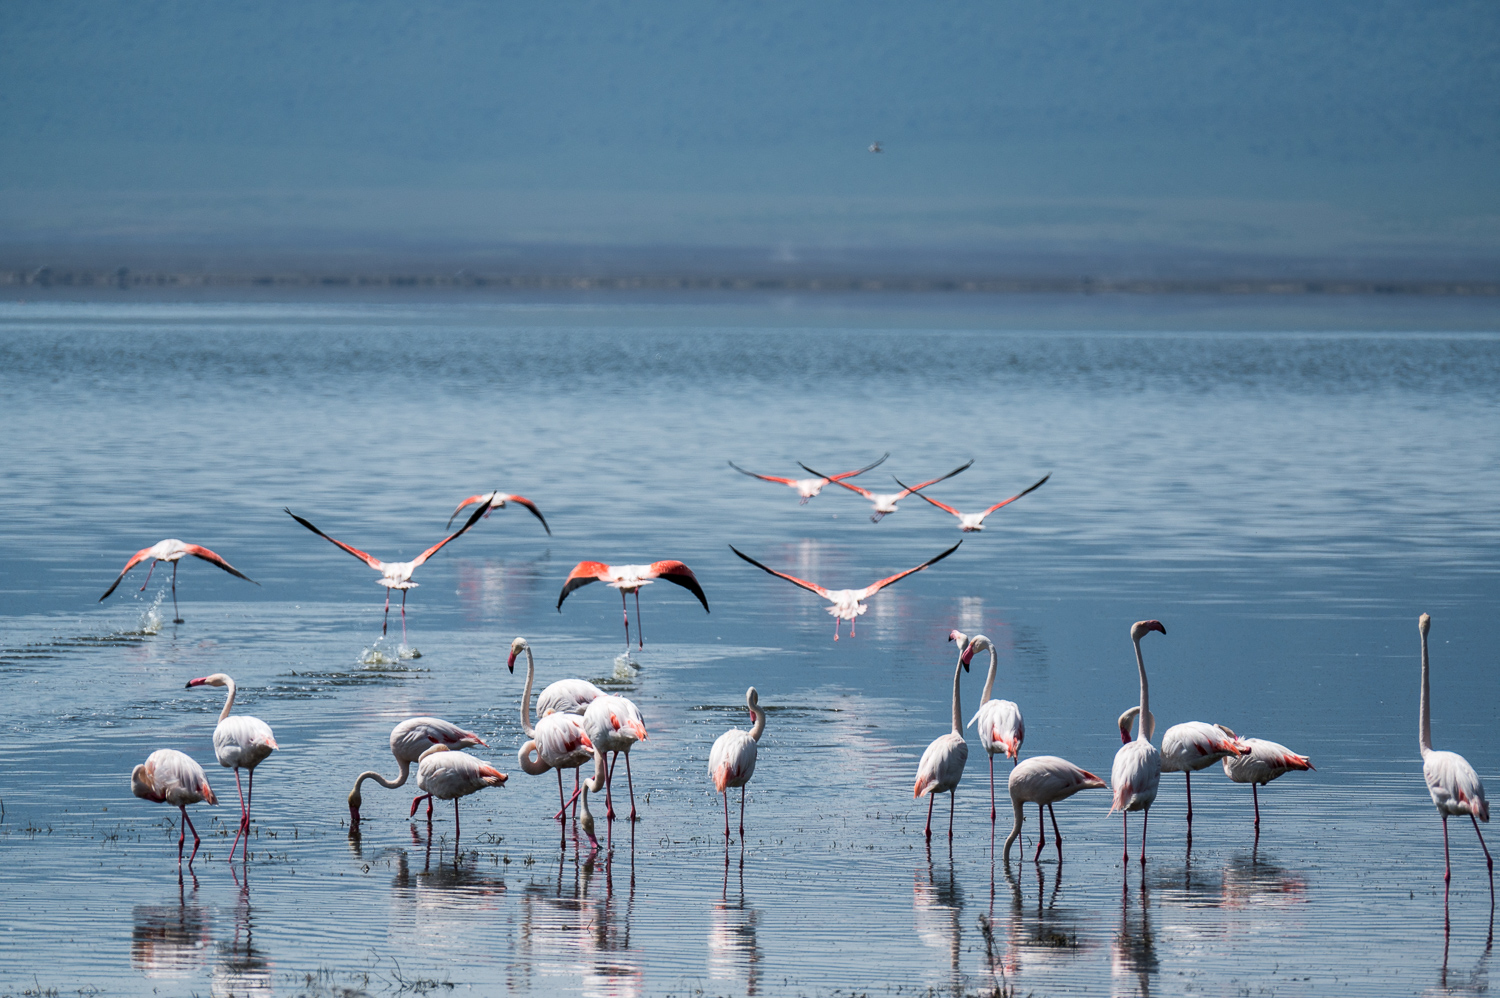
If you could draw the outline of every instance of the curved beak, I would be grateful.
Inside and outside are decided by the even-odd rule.
[[[514,665],[517,654],[513,649],[508,656],[507,665],[508,670],[512,673],[514,672]]]
[[[186,684],[184,688],[190,688],[202,685],[206,682],[206,677],[201,678],[190,679]]]

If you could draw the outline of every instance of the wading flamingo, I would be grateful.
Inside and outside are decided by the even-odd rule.
[[[445,800],[453,800],[455,807],[455,844],[460,834],[458,799],[486,788],[502,786],[508,778],[506,774],[483,762],[460,751],[451,750],[447,745],[439,744],[430,747],[422,753],[418,766],[417,785],[430,796]]]
[[[850,636],[854,636],[857,617],[867,611],[865,601],[882,589],[949,556],[961,545],[961,541],[920,565],[880,580],[863,589],[830,590],[816,584],[770,568],[730,546],[732,551],[743,560],[770,574],[781,578],[831,601],[828,612],[835,617],[835,642],[839,639],[840,622],[847,619],[851,624]]]
[[[1050,478],[1050,473],[1021,492],[992,506],[980,513],[974,514],[965,514],[953,507],[928,497],[925,493],[917,491],[924,486],[907,487],[897,479],[897,483],[902,485],[909,492],[918,496],[929,503],[954,515],[959,519],[958,528],[964,532],[980,532],[984,530],[983,521],[988,515],[1035,490]]]
[[[389,738],[390,749],[400,768],[397,778],[388,779],[373,770],[360,773],[348,797],[351,834],[357,835],[360,821],[359,810],[362,804],[361,786],[364,781],[371,780],[388,789],[401,788],[407,781],[411,765],[419,761],[423,752],[439,743],[453,750],[488,745],[477,735],[439,718],[423,716],[408,719],[395,726]],[[432,794],[423,794],[413,800],[413,810],[422,799],[427,799],[429,819],[432,811]]]
[[[710,612],[706,597],[693,572],[682,561],[664,560],[647,565],[633,565],[613,566],[597,562],[583,561],[577,564],[566,579],[557,603],[558,613],[568,594],[583,586],[599,580],[618,590],[622,597],[627,653],[629,643],[628,610],[626,603],[626,593],[636,593],[639,647],[644,647],[639,604],[639,590],[657,579],[670,582],[687,589],[699,599],[706,612]]]
[[[186,832],[190,829],[194,836],[194,847],[187,863],[190,870],[201,840],[186,811],[186,804],[204,802],[214,806],[218,803],[201,766],[184,753],[171,749],[159,749],[150,754],[145,763],[135,766],[131,776],[132,791],[135,797],[179,807],[181,814],[178,863],[180,869]]]
[[[174,623],[184,622],[180,617],[175,589],[177,564],[184,556],[191,555],[214,564],[232,575],[260,585],[236,569],[220,556],[208,548],[174,539],[165,539],[150,547],[142,549],[131,557],[107,591],[98,599],[101,603],[113,593],[128,572],[139,563],[149,558],[152,562],[140,591],[144,591],[154,570],[155,564],[163,561],[173,563],[171,589],[174,606]]]
[[[1111,815],[1117,810],[1121,811],[1124,831],[1124,860],[1128,865],[1128,811],[1143,811],[1140,863],[1145,864],[1146,833],[1149,810],[1157,794],[1161,770],[1161,754],[1150,741],[1151,731],[1148,683],[1140,648],[1140,640],[1151,631],[1166,633],[1164,626],[1156,619],[1136,622],[1130,630],[1139,672],[1140,696],[1139,714],[1149,722],[1138,724],[1136,738],[1118,749],[1113,763],[1111,781],[1113,792]]]
[[[633,779],[630,768],[630,750],[636,742],[648,738],[640,711],[632,701],[624,697],[605,694],[593,700],[583,714],[584,728],[597,752],[613,754],[606,773],[606,818],[613,821],[615,814],[612,804],[612,782],[613,768],[622,752],[625,756],[631,805],[630,821],[639,820],[633,794]]]
[[[1249,754],[1249,748],[1233,731],[1224,725],[1192,721],[1174,725],[1165,731],[1161,750],[1161,772],[1183,772],[1185,779],[1187,806],[1187,838],[1191,842],[1193,812],[1191,794],[1191,773],[1205,769],[1227,757]]]
[[[1004,844],[1003,855],[1008,865],[1010,849],[1021,833],[1025,803],[1037,803],[1039,826],[1037,848],[1032,861],[1038,861],[1046,841],[1044,819],[1042,809],[1044,805],[1051,816],[1059,865],[1062,861],[1062,841],[1053,805],[1084,789],[1106,788],[1105,781],[1057,756],[1039,756],[1028,759],[1014,767],[1009,777],[1009,790],[1014,810],[1014,825]]]
[[[996,819],[993,764],[994,755],[1001,753],[1010,758],[1014,766],[1018,761],[1019,753],[1025,734],[1024,722],[1019,706],[1012,701],[990,698],[997,672],[998,656],[996,647],[988,636],[978,635],[971,639],[955,629],[950,634],[950,641],[957,641],[961,648],[967,649],[971,659],[978,650],[988,649],[990,656],[989,668],[982,694],[980,707],[967,726],[978,724],[978,734],[989,759],[992,824]]]
[[[565,801],[561,772],[565,768],[577,769],[592,757],[592,744],[584,729],[582,719],[577,714],[553,712],[539,718],[534,727],[531,722],[530,696],[534,670],[529,664],[521,709],[522,730],[529,738],[518,750],[518,764],[527,775],[540,775],[551,769],[556,769],[561,807],[554,819],[564,821],[569,801]],[[575,788],[574,800],[579,795]],[[511,658],[513,664],[514,649]]]
[[[1234,782],[1251,784],[1255,811],[1254,830],[1258,841],[1260,818],[1258,808],[1258,786],[1263,785],[1291,771],[1305,771],[1314,769],[1308,757],[1294,753],[1284,745],[1256,738],[1241,738],[1241,744],[1250,751],[1237,756],[1227,756],[1221,760],[1225,773]]]
[[[481,507],[475,511],[463,527],[424,551],[409,562],[383,562],[369,554],[326,534],[307,520],[291,512],[289,508],[283,508],[298,523],[364,562],[382,576],[380,582],[387,590],[382,630],[383,637],[387,634],[390,590],[399,589],[403,594],[401,606],[402,630],[402,642],[406,644],[406,629],[405,606],[408,590],[419,585],[410,579],[415,570],[451,541],[462,535],[487,511],[487,507]]]
[[[213,737],[215,753],[220,766],[233,769],[241,804],[241,819],[229,857],[231,861],[242,834],[245,839],[245,851],[247,855],[250,830],[250,811],[253,800],[253,776],[256,767],[278,748],[271,729],[263,720],[247,715],[230,716],[236,695],[235,682],[226,674],[219,673],[190,680],[184,688],[204,686],[227,687],[228,691]],[[242,767],[248,772],[248,789],[241,789],[239,772]]]
[[[826,477],[827,482],[835,482],[849,490],[857,493],[873,503],[874,510],[870,516],[871,522],[878,523],[885,516],[898,511],[897,503],[915,491],[948,479],[964,471],[974,463],[972,459],[946,474],[911,487],[904,487],[900,493],[877,494],[856,485],[852,485],[838,477]],[[822,474],[799,462],[804,469],[815,475]]]
[[[1428,649],[1430,616],[1424,612],[1418,619],[1421,638],[1421,676],[1419,746],[1423,761],[1423,774],[1433,801],[1443,820],[1445,856],[1445,887],[1451,880],[1447,823],[1449,815],[1469,815],[1486,858],[1489,873],[1492,910],[1494,906],[1493,862],[1478,826],[1479,819],[1488,823],[1489,813],[1482,783],[1477,773],[1463,757],[1455,753],[1433,750],[1431,746]]]
[[[536,700],[536,713],[539,718],[554,713],[564,713],[582,716],[591,702],[606,694],[600,688],[582,679],[568,678],[551,683],[541,691]],[[523,651],[527,658],[526,696],[528,700],[534,680],[534,658],[528,642],[521,636],[513,640],[507,662],[507,669],[513,673],[515,660]]]
[[[817,496],[826,485],[862,474],[880,465],[890,456],[888,452],[874,462],[860,469],[833,476],[821,476],[811,479],[796,479],[756,474],[741,468],[732,461],[728,462],[729,466],[742,474],[762,480],[784,485],[795,489],[799,495],[799,504],[805,504],[813,497]]]
[[[736,728],[726,731],[717,738],[710,752],[708,772],[715,788],[724,797],[725,829],[726,841],[730,836],[730,830],[727,794],[729,788],[738,787],[742,789],[739,833],[743,842],[744,832],[745,788],[754,773],[758,754],[758,742],[765,729],[766,713],[759,705],[758,692],[755,687],[749,687],[746,694],[746,704],[752,717],[752,727],[747,731]]]
[[[952,840],[956,789],[962,777],[968,753],[961,717],[960,680],[962,673],[968,671],[973,650],[966,647],[960,649],[954,672],[952,698],[952,726],[950,732],[934,740],[924,752],[919,762],[914,789],[914,798],[929,796],[929,809],[924,836],[930,841],[931,833],[931,820],[936,794],[944,792],[950,793],[950,823],[948,836]]]
[[[532,501],[522,496],[495,491],[490,493],[471,496],[462,501],[450,516],[446,527],[451,527],[453,520],[467,506],[476,503],[484,504],[484,518],[488,518],[490,511],[504,508],[508,502],[513,502],[528,509],[541,523],[550,537],[550,529],[542,513]]]
[[[581,789],[582,798],[581,802],[580,825],[590,840],[591,844],[591,853],[597,851],[599,846],[595,833],[596,822],[588,804],[588,797],[591,792],[596,794],[607,785],[608,771],[602,750],[595,744],[594,749],[594,772],[590,779],[583,782]]]

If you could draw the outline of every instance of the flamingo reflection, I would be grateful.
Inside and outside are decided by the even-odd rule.
[[[131,943],[131,966],[151,979],[174,979],[197,975],[212,941],[209,914],[196,900],[198,884],[196,877],[192,877],[192,895],[186,893],[183,879],[179,875],[179,896],[175,904],[149,905],[136,905],[133,910],[133,923]]]
[[[1135,993],[1145,998],[1149,998],[1152,979],[1159,969],[1159,963],[1154,946],[1154,936],[1150,925],[1148,888],[1143,879],[1136,905],[1132,906],[1131,893],[1127,885],[1122,887],[1121,917],[1119,930],[1112,943],[1111,970],[1115,983],[1112,993],[1116,995]],[[1130,977],[1135,977],[1136,991],[1127,990]]]
[[[743,844],[741,844],[738,868],[738,897],[732,901],[728,896],[729,878],[729,849],[726,843],[724,871],[720,900],[711,907],[707,960],[708,974],[711,979],[743,983],[747,995],[756,995],[759,982],[759,966],[762,956],[757,937],[758,911],[746,903]]]
[[[248,864],[242,873],[231,864],[230,869],[239,890],[233,916],[233,932],[230,939],[221,941],[218,948],[218,958],[213,971],[211,994],[241,996],[273,994],[271,961],[254,945]]]
[[[962,930],[964,893],[955,876],[951,840],[948,849],[948,863],[941,869],[934,864],[929,840],[926,853],[927,865],[916,867],[913,888],[913,901],[916,933],[924,944],[936,950],[946,952],[949,969],[949,980],[946,986],[956,994],[963,993],[963,976],[960,961],[963,950]]]

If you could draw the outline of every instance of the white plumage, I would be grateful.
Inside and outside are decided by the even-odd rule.
[[[758,691],[752,686],[746,692],[746,703],[752,718],[751,730],[732,729],[720,735],[712,747],[709,758],[708,772],[716,791],[723,795],[725,814],[725,837],[730,836],[727,796],[728,788],[742,787],[740,835],[744,835],[744,788],[754,774],[758,753],[758,741],[764,731],[766,716],[758,703]]]
[[[180,867],[186,832],[192,830],[194,837],[194,847],[188,862],[190,870],[201,840],[186,811],[186,804],[203,802],[216,806],[217,801],[202,767],[194,760],[182,752],[171,749],[159,749],[150,754],[144,763],[134,767],[131,776],[132,793],[139,798],[178,807],[181,814],[178,863]]]
[[[229,856],[231,861],[243,835],[247,849],[250,829],[250,812],[253,801],[253,780],[255,768],[275,751],[278,747],[270,726],[257,718],[246,715],[230,716],[237,690],[233,679],[226,674],[219,673],[191,680],[185,685],[189,688],[201,686],[227,687],[228,691],[213,737],[216,758],[221,766],[234,770],[241,801],[241,818]],[[248,792],[241,788],[239,772],[243,768],[249,773]]]

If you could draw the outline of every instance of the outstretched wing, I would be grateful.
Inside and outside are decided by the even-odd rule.
[[[961,518],[962,516],[959,510],[946,504],[931,498],[918,490],[923,486],[909,487],[904,485],[899,479],[895,479],[898,484],[910,495],[915,495],[931,504],[952,514]]]
[[[284,507],[284,511],[299,523],[311,531],[327,540],[361,560],[374,570],[383,571],[383,563],[367,553],[331,537],[323,532],[307,520],[291,512],[289,508]]]
[[[583,586],[596,581],[606,581],[611,577],[609,566],[602,563],[589,561],[581,561],[574,568],[566,579],[557,603],[557,608],[559,612],[563,602],[571,592]]]
[[[840,482],[844,479],[857,476],[875,468],[884,462],[890,456],[888,451],[874,462],[862,468],[858,469],[852,471],[829,477],[829,481],[834,482]]]
[[[128,572],[148,556],[152,548],[148,547],[137,552],[130,558],[115,580],[104,594],[99,598],[100,602],[108,598],[115,590]]]
[[[709,608],[706,597],[693,572],[683,562],[672,560],[664,560],[653,563],[650,567],[649,576],[671,582],[687,589],[699,599],[707,612]]]
[[[898,496],[898,500],[914,492],[952,477],[967,469],[974,463],[972,459],[963,465],[959,466],[948,473],[937,478],[923,482],[916,486],[908,487],[903,486],[904,492]]]
[[[861,495],[870,501],[874,501],[874,497],[871,492],[861,487],[855,485],[851,485],[837,478],[825,475],[812,469],[801,462],[798,462],[800,466],[810,473],[829,482],[838,484]]]
[[[981,520],[985,517],[1002,507],[1022,497],[1038,488],[1050,478],[1050,473],[1020,493],[994,505],[985,510],[981,515]]]
[[[423,552],[411,562],[413,569],[420,566],[433,555],[447,544],[463,534],[479,520],[488,510],[488,505],[482,505],[474,511],[464,526],[459,529]]]
[[[226,560],[211,550],[198,545],[189,544],[185,546],[188,553],[196,557],[214,564],[229,573],[240,578],[258,585],[255,581],[242,573],[229,564]]]
[[[462,501],[455,509],[444,528],[450,527],[453,521],[461,510],[475,502],[488,501],[495,493],[489,493],[487,494],[480,494],[471,496]]]
[[[922,570],[952,554],[963,542],[959,542],[922,564],[884,579],[880,580],[863,590],[859,598],[862,601],[887,586],[892,584],[909,575]]]
[[[732,461],[728,461],[729,466],[745,475],[759,479],[791,486],[796,484],[794,479],[782,477],[762,475],[745,470],[736,465]]]
[[[770,568],[739,551],[730,545],[732,551],[742,559],[768,573],[786,580],[800,587],[813,592],[828,599],[828,591],[823,587],[796,577]]]
[[[550,529],[543,515],[536,505],[530,500],[522,496],[516,495],[505,495],[506,501],[512,501],[527,508],[541,523],[549,536],[551,535]]]

